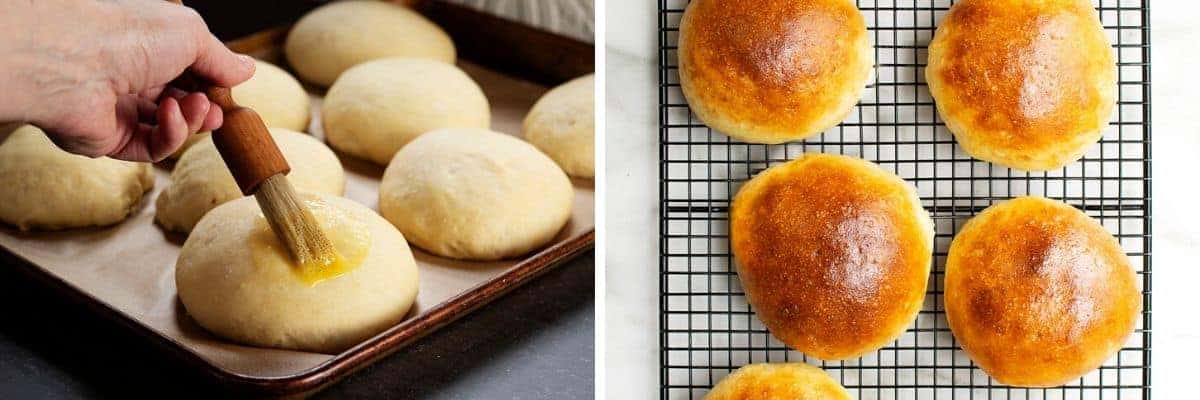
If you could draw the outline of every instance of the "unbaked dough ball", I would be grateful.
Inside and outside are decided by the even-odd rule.
[[[549,156],[568,174],[577,177],[590,178],[594,176],[594,75],[588,75],[573,80],[559,86],[546,93],[537,101],[524,120],[523,131],[524,138]]]
[[[488,102],[479,86],[465,73],[453,65],[417,58],[391,58],[362,64],[347,71],[329,90],[322,106],[322,121],[327,140],[334,148],[351,155],[386,165],[400,148],[420,135],[439,128],[488,128],[490,124],[490,111]]]
[[[206,138],[181,157],[171,175],[171,183],[162,191],[156,202],[156,221],[168,230],[188,233],[204,215],[216,206],[243,196],[233,177],[210,138]],[[345,179],[343,170],[337,156],[321,142],[309,135],[279,128],[271,128],[272,136],[293,170],[286,176],[298,191],[339,195],[343,194]]]
[[[307,130],[310,118],[311,108],[310,96],[297,79],[281,68],[265,61],[256,60],[256,73],[250,79],[232,88],[232,95],[236,102],[257,112],[267,126],[282,128],[302,132]]]
[[[307,130],[311,112],[311,99],[298,80],[281,68],[265,61],[256,60],[256,72],[250,79],[234,87],[231,92],[236,102],[255,111],[268,127],[276,127],[302,132]],[[203,132],[192,136],[171,156],[177,158],[186,150],[207,137],[209,133]]]
[[[0,138],[5,131],[13,130],[0,147],[0,200],[0,220],[24,230],[35,229],[51,230],[113,224],[126,218],[139,202],[143,194],[153,187],[154,180],[150,164],[123,161],[107,158],[92,158],[71,154],[56,147],[39,128],[31,125],[0,127]]]
[[[848,400],[853,399],[843,386],[822,370],[816,367],[801,363],[784,363],[778,364],[760,363],[743,366],[723,379],[705,396],[705,400]]]
[[[401,321],[415,300],[418,280],[416,263],[404,237],[389,223],[366,207],[347,199],[327,195],[303,194],[304,200],[331,241],[352,268],[340,275],[314,284],[302,278],[283,244],[275,237],[253,197],[246,197],[218,206],[201,221],[183,246],[176,264],[176,283],[180,299],[189,314],[200,326],[217,335],[243,344],[329,353],[339,352],[368,338]]]
[[[549,242],[570,218],[574,190],[568,178],[554,162],[531,145],[511,136],[482,129],[443,129],[423,135],[397,153],[383,175],[379,193],[379,208],[382,214],[398,228],[416,245],[435,254],[458,259],[493,260],[522,255]]]
[[[417,13],[402,6],[376,1],[346,1],[331,3],[313,10],[298,21],[287,37],[284,50],[289,63],[304,80],[323,86],[329,86],[347,69],[364,62],[387,57],[410,57],[430,59],[453,65],[456,57],[454,45],[449,36],[437,26]]]

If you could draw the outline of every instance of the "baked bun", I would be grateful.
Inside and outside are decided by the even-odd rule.
[[[953,6],[939,27],[930,45],[926,78],[941,117],[966,152],[976,158],[1021,170],[1049,170],[1059,168],[1080,158],[1088,148],[1100,139],[1113,111],[1116,97],[1117,81],[1115,58],[1095,9],[1085,0],[963,0]]]
[[[764,171],[744,185],[735,198],[730,211],[730,238],[739,278],[756,313],[773,335],[792,348],[823,360],[851,359],[879,348],[898,337],[915,318],[922,305],[930,269],[933,246],[933,226],[913,187],[898,177],[865,160],[840,155],[810,154]]]
[[[679,72],[681,88],[693,112],[709,126],[730,136],[747,142],[773,144],[802,139],[819,133],[841,122],[858,100],[871,75],[873,64],[873,51],[863,17],[851,0],[814,0],[808,1],[774,0],[756,1],[752,7],[733,0],[692,0],[681,19],[678,43]]]
[[[944,287],[946,316],[951,330],[963,349],[982,369],[999,382],[1013,386],[1044,387],[1061,385],[1095,369],[1119,350],[1133,331],[1141,308],[1141,301],[1135,273],[1117,240],[1098,223],[1080,211],[1060,202],[1038,197],[1022,197],[992,206],[970,220],[954,238],[947,258]]]
[[[743,366],[720,381],[706,396],[706,400],[851,400],[850,396],[842,386],[819,368],[801,363],[769,364],[764,363]]]

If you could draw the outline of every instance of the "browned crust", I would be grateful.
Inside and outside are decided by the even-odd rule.
[[[1036,197],[1023,197],[992,206],[968,222],[954,240],[948,254],[945,281],[945,304],[948,323],[961,346],[984,371],[1001,383],[1021,386],[1042,387],[1062,385],[1096,368],[1119,350],[1134,329],[1142,305],[1135,273],[1116,239],[1098,223],[1080,211],[1060,202]]]
[[[798,363],[789,363],[773,364],[762,363],[743,366],[723,379],[705,396],[705,400],[851,400],[852,398],[840,384],[819,368],[810,365]]]
[[[1111,115],[1115,103],[1116,77],[1115,59],[1095,10],[1084,0],[966,0],[955,4],[939,27],[929,49],[929,63],[926,73],[931,93],[937,102],[939,112],[966,151],[977,158],[1024,170],[1054,169],[1079,158],[1088,147],[1099,139]]]
[[[840,122],[858,99],[870,75],[873,58],[864,19],[853,3],[847,0],[819,0],[809,1],[775,0],[756,1],[753,7],[729,0],[695,0],[688,5],[680,25],[679,49],[680,79],[683,92],[696,115],[715,129],[748,142],[777,143],[799,139],[818,133]]]
[[[923,302],[932,254],[932,224],[910,184],[866,161],[839,155],[811,154],[763,172],[745,185],[735,198],[730,214],[730,237],[740,279],[758,316],[775,336],[794,349],[825,360],[852,358],[876,349],[897,338],[914,319]]]

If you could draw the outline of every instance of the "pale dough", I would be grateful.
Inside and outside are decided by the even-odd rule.
[[[140,201],[144,193],[152,188],[154,181],[150,165],[106,158],[93,158],[72,154],[60,149],[37,127],[30,125],[0,127],[0,137],[11,129],[11,134],[0,145],[0,196],[0,220],[24,230],[34,229],[51,230],[114,224],[126,218]]]
[[[366,207],[345,198],[326,195],[305,194],[304,198],[320,225],[341,254],[361,260],[356,267],[341,275],[313,285],[301,278],[286,249],[273,234],[254,199],[246,197],[219,206],[200,222],[183,246],[176,264],[176,283],[180,300],[189,314],[200,326],[217,335],[242,344],[328,353],[335,353],[352,346],[400,322],[414,303],[418,281],[416,262],[404,238],[393,226]]]
[[[414,11],[398,5],[375,1],[346,1],[331,3],[313,10],[298,21],[288,35],[284,49],[288,62],[304,80],[327,88],[347,69],[364,62],[387,57],[410,57],[430,59],[453,65],[456,58],[455,46],[448,35],[439,27]]]
[[[400,148],[420,135],[435,129],[456,127],[469,128],[487,128],[490,124],[490,111],[488,101],[480,87],[465,73],[453,65],[417,58],[392,58],[368,62],[349,69],[329,90],[322,105],[322,122],[327,140],[335,149],[385,166]]]
[[[156,221],[167,230],[188,233],[205,214],[218,205],[243,196],[232,175],[229,171],[211,139],[206,138],[181,157],[171,174],[171,183],[162,191],[156,202]],[[342,195],[346,178],[337,156],[321,142],[309,135],[279,128],[271,128],[272,136],[292,169],[287,176],[297,191]]]
[[[281,68],[265,61],[256,60],[256,72],[250,79],[232,88],[231,92],[235,101],[240,105],[254,110],[268,127],[276,127],[301,132],[307,131],[311,113],[311,100],[309,95],[297,79]],[[183,145],[172,154],[172,158],[177,158],[186,150],[207,137],[210,132],[201,132],[188,138]]]
[[[309,95],[297,79],[280,67],[264,61],[256,60],[256,73],[250,79],[232,88],[232,96],[239,105],[250,108],[257,112],[267,126],[287,129],[300,132],[307,131],[311,112],[311,100]]]
[[[524,120],[523,129],[524,138],[549,156],[568,174],[575,177],[590,178],[594,176],[594,75],[586,75],[563,84],[546,93],[534,105]]]
[[[554,162],[531,145],[511,136],[482,129],[443,129],[423,135],[398,152],[384,173],[379,190],[379,207],[381,214],[397,227],[416,245],[435,254],[458,259],[491,260],[515,257],[539,248],[551,240],[568,221],[572,209],[573,188],[568,178]]]

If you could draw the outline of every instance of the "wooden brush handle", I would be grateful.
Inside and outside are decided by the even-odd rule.
[[[203,91],[211,101],[219,106],[224,113],[224,124],[212,133],[212,138],[216,147],[238,184],[244,195],[254,194],[263,181],[272,176],[290,173],[290,168],[271,136],[265,124],[253,110],[239,106],[233,99],[230,89],[211,85],[186,71],[176,82],[182,82],[186,90]],[[182,5],[181,0],[167,0],[172,3]]]
[[[243,194],[250,195],[256,192],[260,184],[268,178],[275,175],[285,175],[290,171],[290,167],[272,138],[268,129],[259,116],[253,110],[239,106],[233,101],[229,88],[209,87],[204,91],[210,100],[220,106],[224,114],[224,124],[212,133],[212,138],[216,147],[238,184]]]

